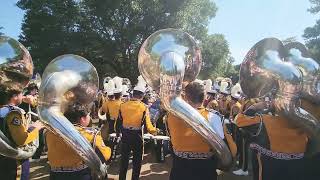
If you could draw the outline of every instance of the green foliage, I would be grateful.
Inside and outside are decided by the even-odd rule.
[[[316,59],[320,64],[320,19],[318,20],[317,20],[315,25],[313,27],[309,27],[305,29],[303,37],[305,38],[307,47],[308,47],[310,52],[311,52],[313,58]],[[312,13],[316,14],[320,12],[320,0],[310,0],[310,2],[314,5],[308,10]]]
[[[165,28],[176,28],[181,29],[189,33],[202,43],[202,47],[204,66],[201,76],[205,78],[210,77],[214,77],[232,71],[232,65],[228,60],[230,59],[228,44],[223,35],[207,35],[207,27],[210,19],[214,17],[217,9],[213,1],[209,0],[115,0],[84,0],[80,1],[74,0],[21,0],[16,4],[26,12],[22,26],[22,33],[20,36],[20,41],[29,48],[38,72],[42,72],[48,63],[54,58],[60,55],[68,53],[78,54],[90,60],[97,69],[100,77],[117,75],[124,77],[128,77],[135,82],[138,75],[137,58],[139,49],[143,41],[151,34],[157,30]]]
[[[0,35],[4,35],[5,34],[1,32],[1,30],[4,28],[0,26],[0,31]]]
[[[79,22],[79,8],[75,2],[71,0],[20,0],[17,4],[20,8],[26,11],[22,26],[22,33],[20,36],[20,41],[29,48],[37,71],[42,72],[48,63],[54,58],[67,53],[72,55],[72,53],[82,55],[80,49],[81,43],[80,34],[77,30],[77,22]]]
[[[320,0],[309,0],[313,5],[309,10],[310,12],[315,14],[319,12],[320,12]]]
[[[203,66],[200,73],[200,79],[209,79],[207,78],[213,79],[219,76],[224,76],[228,77],[235,73],[234,67],[233,67],[232,63],[234,62],[234,58],[230,56],[229,48],[228,43],[225,38],[224,35],[220,34],[214,34],[206,37],[201,44],[202,46],[202,50]]]
[[[290,37],[283,40],[282,39],[283,44],[287,44],[293,42],[297,42],[297,38],[294,36],[295,37]]]

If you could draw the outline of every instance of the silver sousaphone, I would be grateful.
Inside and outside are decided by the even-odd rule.
[[[219,162],[219,166],[222,168],[228,168],[231,164],[232,160],[230,152],[226,144],[218,135],[205,118],[195,109],[183,100],[180,96],[183,89],[187,84],[195,79],[199,72],[202,64],[200,47],[197,44],[193,37],[188,34],[176,29],[163,29],[154,33],[146,39],[141,48],[138,57],[138,62],[139,70],[146,82],[150,86],[159,93],[165,109],[184,120],[189,125],[209,143],[216,152]]]
[[[285,60],[295,65],[301,72],[303,76],[302,86],[302,90],[300,96],[302,101],[306,101],[310,103],[315,107],[320,107],[320,67],[316,60],[312,59],[310,54],[307,49],[302,43],[298,42],[291,42],[285,45],[288,54]],[[319,137],[309,139],[309,144],[307,148],[306,154],[310,156],[320,151],[320,144]],[[320,122],[320,119],[318,118],[314,124]],[[313,116],[316,118],[319,116],[315,115]],[[308,112],[308,107],[305,107]],[[317,112],[310,112],[311,114]],[[302,108],[304,107],[302,104]]]
[[[0,36],[0,87],[1,91],[13,90],[17,90],[22,92],[26,85],[29,83],[33,73],[33,64],[32,59],[27,49],[20,43],[14,39],[4,36]],[[37,148],[37,143],[33,142],[25,146],[21,147],[15,147],[13,142],[11,142],[0,130],[0,154],[4,156],[16,159],[26,159],[32,156],[35,152]]]
[[[311,58],[310,54],[307,49],[302,43],[298,42],[293,42],[286,44],[285,47],[288,53],[288,55],[285,60],[292,63],[293,64],[302,72],[303,78],[302,86],[303,88],[301,96],[311,102],[317,105],[320,105],[320,67],[318,63],[313,59]]]
[[[319,85],[319,65],[310,59],[302,56],[302,52],[295,46],[286,48],[281,41],[275,38],[265,38],[254,45],[247,54],[241,65],[240,72],[240,84],[244,94],[250,98],[262,97],[270,93],[273,89],[277,89],[274,101],[275,108],[278,114],[286,117],[291,124],[296,127],[299,127],[311,137],[312,142],[311,149],[309,149],[309,155],[320,151],[320,121],[315,118],[310,112],[300,107],[300,99],[303,98],[310,99],[314,98],[315,99],[319,98]]]
[[[76,102],[83,104],[90,104],[94,99],[98,91],[98,75],[96,69],[89,61],[82,57],[75,55],[69,54],[67,55],[63,55],[56,58],[49,63],[44,72],[42,77],[42,81],[39,92],[39,98],[38,113],[42,121],[48,129],[60,137],[76,152],[80,155],[83,160],[99,178],[104,178],[106,174],[106,169],[93,149],[88,141],[76,130],[74,126],[63,114],[65,111],[67,106]]]

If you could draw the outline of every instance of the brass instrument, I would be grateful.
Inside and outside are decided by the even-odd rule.
[[[319,89],[316,84],[319,77],[318,65],[317,65],[309,59],[303,58],[297,49],[289,49],[289,53],[281,41],[275,38],[267,38],[258,42],[250,49],[241,65],[240,72],[240,84],[244,94],[250,98],[263,97],[275,89],[276,89],[276,94],[274,100],[274,105],[278,114],[285,116],[294,126],[299,127],[310,136],[314,143],[313,148],[310,152],[312,154],[320,151],[320,122],[309,112],[299,106],[299,100],[304,97],[309,98],[318,98],[317,93]]]
[[[35,76],[33,79],[32,78],[30,83],[32,83],[36,84],[38,88],[40,87],[42,79],[41,80],[41,75],[38,73],[37,72]]]
[[[195,109],[185,102],[180,96],[185,86],[194,80],[200,71],[202,62],[200,49],[193,37],[188,34],[176,29],[163,29],[154,33],[146,39],[141,48],[138,57],[138,64],[139,70],[146,82],[150,86],[159,93],[165,109],[184,120],[189,125],[207,141],[213,148],[216,151],[220,166],[225,168],[230,166],[232,161],[230,151],[225,143],[210,125],[208,121]]]
[[[22,92],[26,85],[29,83],[33,73],[33,64],[32,59],[27,49],[20,43],[14,39],[9,37],[4,36],[0,36],[0,88],[2,92],[10,90],[17,90]],[[10,140],[0,130],[0,154],[4,156],[9,157],[16,159],[26,159],[32,156],[36,150],[38,145],[36,141],[29,144],[25,146],[16,148]]]
[[[302,86],[303,90],[301,92],[302,97],[315,104],[320,105],[320,69],[319,65],[315,60],[311,58],[306,47],[301,43],[297,42],[292,42],[285,45],[286,50],[287,48],[288,55],[285,60],[292,63],[293,64],[299,68],[303,75],[303,79]]]
[[[98,91],[98,75],[96,69],[89,61],[82,57],[75,55],[69,54],[57,57],[50,62],[43,73],[43,78],[39,92],[39,98],[38,113],[42,121],[48,129],[60,137],[81,156],[83,160],[98,177],[104,178],[106,174],[106,167],[100,160],[88,141],[76,130],[74,126],[63,114],[67,107],[75,103],[90,104],[94,99]]]

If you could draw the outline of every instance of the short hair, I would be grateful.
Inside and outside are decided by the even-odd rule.
[[[197,104],[199,103],[203,103],[205,95],[204,88],[204,86],[198,82],[194,81],[190,83],[185,87],[185,97],[190,101],[193,103]]]
[[[231,98],[231,100],[236,101],[240,100],[239,99],[232,96],[230,96]]]
[[[112,99],[116,96],[113,95],[107,95],[109,99]]]
[[[76,103],[72,105],[69,105],[67,108],[67,109],[64,114],[67,119],[72,123],[75,124],[80,122],[81,117],[87,116],[90,112],[90,108],[86,105],[80,104],[81,103]]]
[[[17,90],[0,90],[0,105],[4,105],[8,104],[8,103],[12,97],[13,97],[21,93],[21,91]]]
[[[116,100],[120,99],[122,94],[123,93],[114,93],[114,96]]]
[[[26,94],[25,92],[26,95],[31,93],[31,91],[35,89],[35,90],[39,90],[37,85],[35,83],[31,83],[31,85],[30,83],[26,89]]]
[[[133,93],[133,98],[142,99],[144,97],[144,93],[140,91],[134,90]]]

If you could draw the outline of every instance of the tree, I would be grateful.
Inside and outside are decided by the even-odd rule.
[[[320,63],[320,19],[316,21],[316,23],[313,27],[309,27],[305,29],[303,37],[305,38],[307,47],[308,47],[310,52],[312,55],[312,57]],[[320,11],[320,0],[310,0],[310,1],[314,6],[309,9],[310,12],[314,14],[318,14]]]
[[[5,33],[3,33],[0,31],[0,36],[4,34]],[[4,28],[0,26],[0,30],[1,30]]]
[[[219,76],[222,76],[229,70],[232,63],[228,62],[228,60],[231,60],[229,56],[229,49],[228,42],[225,40],[224,35],[220,34],[215,34],[207,36],[207,38],[203,40],[202,45],[202,50],[203,66],[200,73],[200,78],[202,79],[206,79],[210,78],[211,79],[215,78]]]
[[[297,38],[295,36],[293,37],[289,37],[285,39],[282,40],[283,44],[287,44],[293,42],[297,42]]]
[[[36,71],[42,73],[47,64],[55,57],[68,53],[72,53],[81,55],[80,50],[81,43],[78,33],[77,22],[79,22],[79,8],[75,2],[71,0],[20,0],[17,4],[17,6],[26,11],[22,25],[22,32],[19,39],[24,45],[28,47],[33,58]]]
[[[17,5],[26,12],[22,26],[22,33],[20,37],[20,41],[29,48],[35,62],[37,70],[41,72],[50,60],[58,55],[66,53],[74,53],[82,56],[90,60],[97,69],[101,77],[108,75],[118,75],[124,77],[128,77],[134,81],[139,74],[137,64],[137,55],[142,42],[151,34],[157,30],[170,27],[174,28],[178,28],[190,33],[198,39],[203,40],[207,35],[207,26],[210,19],[214,17],[217,9],[214,3],[209,0],[150,0],[146,1],[140,0],[84,0],[80,1],[72,0],[20,0]]]

